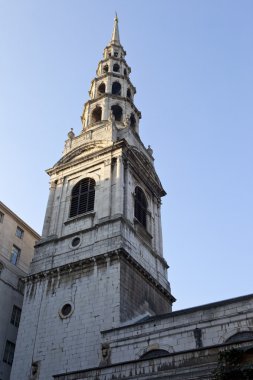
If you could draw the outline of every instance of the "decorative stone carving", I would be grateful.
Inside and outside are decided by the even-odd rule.
[[[68,133],[68,137],[71,141],[75,136],[75,135],[73,131],[73,128],[71,128],[71,129]]]

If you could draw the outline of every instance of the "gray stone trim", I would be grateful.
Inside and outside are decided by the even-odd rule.
[[[112,251],[105,254],[98,255],[91,258],[89,258],[66,264],[59,267],[44,271],[39,272],[35,274],[29,275],[26,277],[24,279],[26,283],[31,282],[35,282],[48,277],[53,277],[67,274],[71,271],[72,272],[80,270],[84,266],[90,266],[95,264],[99,264],[99,262],[106,262],[108,258],[118,260],[123,258],[133,265],[138,271],[140,273],[154,286],[165,296],[173,303],[175,299],[168,290],[163,287],[149,272],[145,269],[124,249],[119,249],[121,250]]]
[[[129,372],[129,376],[124,374],[124,379],[130,378],[134,380],[139,378],[139,373],[144,380],[153,378],[158,380],[163,379],[175,379],[179,380],[184,379],[194,380],[199,379],[210,379],[210,375],[214,368],[216,367],[218,354],[220,350],[235,348],[240,348],[245,350],[252,348],[253,340],[249,340],[239,344],[223,344],[188,350],[173,353],[152,359],[141,359],[117,363],[107,366],[95,367],[83,370],[53,375],[54,380],[81,380],[91,378],[92,373],[97,376],[96,379],[113,379],[113,373],[122,375],[124,371]],[[141,370],[143,368],[148,369],[146,365],[151,366],[150,373]],[[184,360],[185,365],[179,365]],[[140,372],[135,372],[136,368]],[[112,372],[108,373],[111,368]],[[159,373],[160,377],[156,377]]]

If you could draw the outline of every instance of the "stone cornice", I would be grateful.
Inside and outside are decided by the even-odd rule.
[[[32,234],[35,239],[39,240],[42,237],[25,222],[17,215],[2,202],[0,200],[0,209],[3,210],[4,213],[9,214],[12,218],[16,220],[18,224],[24,228]]]
[[[124,75],[117,72],[109,72],[104,74],[103,74],[96,77],[92,80],[92,84],[93,82],[97,82],[104,79],[109,76],[122,79],[127,81],[130,86],[131,86],[134,91],[134,94],[136,94],[136,88],[132,83],[130,79]]]
[[[39,281],[45,279],[49,277],[55,277],[65,275],[71,272],[79,271],[83,267],[93,266],[95,264],[99,265],[99,263],[105,262],[109,259],[114,260],[124,259],[129,263],[150,282],[154,286],[165,296],[172,302],[176,300],[166,288],[165,288],[140,264],[124,249],[119,249],[103,254],[68,263],[58,267],[53,268],[33,274],[26,276],[24,279],[26,283]]]
[[[85,109],[86,105],[90,104],[90,105],[100,101],[105,98],[109,98],[121,101],[125,101],[129,103],[137,114],[138,114],[139,119],[141,119],[141,113],[134,104],[131,99],[130,99],[126,97],[116,95],[109,93],[104,93],[104,94],[94,99],[91,99],[86,102],[84,106]],[[88,128],[87,126],[86,128]]]
[[[114,57],[110,56],[112,57],[105,58],[99,61],[98,66],[101,64],[103,64],[111,60],[117,61],[119,62],[123,62],[125,65],[129,70],[129,72],[131,72],[131,68],[127,63],[125,59],[126,58],[120,57],[116,57],[112,56]]]
[[[132,170],[136,173],[138,177],[142,179],[145,184],[150,190],[151,192],[155,192],[157,197],[159,198],[166,195],[166,193],[162,186],[158,176],[153,166],[143,153],[142,153],[137,149],[129,146],[128,150],[124,153],[124,158],[131,166]]]
[[[73,159],[81,154],[87,150],[88,146],[94,146],[95,148],[96,144],[102,143],[101,142],[101,140],[93,140],[93,141],[81,145],[77,147],[68,153],[57,162],[53,167],[53,168],[46,170],[47,174],[51,175],[60,171],[68,168],[79,163],[92,159],[96,157],[102,156],[107,153],[115,150],[122,147],[124,145],[125,145],[123,140],[120,141],[103,148],[98,151],[96,151],[86,155],[85,157],[80,157],[80,158],[73,161]]]
[[[124,367],[125,369],[128,365],[130,369],[129,372],[131,373],[138,369],[140,374],[141,369],[149,365],[153,367],[150,373],[150,378],[155,379],[157,374],[159,374],[159,379],[174,379],[175,372],[170,373],[170,370],[175,371],[177,376],[180,374],[180,370],[182,370],[180,379],[184,379],[184,371],[186,370],[196,376],[194,379],[204,378],[201,370],[205,370],[206,379],[210,377],[210,373],[217,367],[218,355],[221,351],[236,349],[240,349],[244,351],[251,350],[252,346],[253,340],[246,340],[238,343],[226,343],[210,345],[199,348],[194,348],[187,350],[183,350],[175,352],[170,352],[166,355],[155,357],[151,359],[144,358],[140,358],[123,362],[119,362],[108,365],[96,367],[92,367],[81,370],[53,375],[54,380],[84,380],[93,377],[104,378],[103,373],[104,369],[106,371],[105,376],[109,369],[118,369],[110,374],[111,379],[116,378],[117,374],[122,374]],[[149,378],[149,374],[146,373],[145,379]],[[183,365],[181,364],[188,361],[188,365]],[[196,367],[196,358],[198,358],[198,363]],[[180,364],[175,365],[177,359]],[[130,377],[126,375],[124,378],[129,379]],[[197,376],[199,375],[198,370],[200,373],[201,377]],[[138,375],[134,377],[136,379]]]
[[[131,229],[133,233],[137,233],[133,226],[124,216],[121,215],[115,218],[111,218],[100,222],[92,227],[81,230],[79,230],[79,233],[90,232],[88,231],[96,230],[99,226],[103,226],[108,224],[109,223],[113,223],[119,221],[123,221],[127,226],[127,227]],[[53,235],[49,237],[46,239],[39,241],[35,246],[35,248],[45,245],[49,243],[60,241],[76,236],[76,232],[64,236],[58,237],[57,235]],[[144,240],[143,239],[143,244],[146,245],[149,250],[149,251],[155,259],[159,260],[163,266],[168,270],[169,266],[164,258],[151,249],[150,245],[146,244]],[[87,214],[83,214],[83,218],[87,217]],[[82,216],[78,216],[77,218],[82,218]],[[66,223],[70,223],[69,219]],[[89,215],[93,213],[89,213],[88,215]],[[73,220],[75,219],[74,217]]]

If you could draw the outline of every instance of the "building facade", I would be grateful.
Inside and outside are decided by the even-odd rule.
[[[77,137],[71,129],[65,144],[63,156],[48,172],[50,179],[50,191],[44,224],[42,238],[36,245],[30,273],[26,280],[24,305],[11,377],[12,380],[87,379],[105,380],[120,379],[207,379],[217,360],[217,350],[239,344],[248,349],[252,340],[253,296],[246,296],[241,298],[172,313],[172,304],[174,300],[167,277],[168,266],[162,255],[161,199],[165,192],[155,170],[152,149],[143,145],[139,135],[140,112],[134,104],[135,88],[130,79],[131,70],[125,59],[126,53],[120,42],[117,17],[116,16],[110,44],[105,48],[89,92],[90,98],[85,104],[82,116],[82,131]]]
[[[0,201],[0,351],[1,355],[0,368],[0,379],[5,380],[9,379],[15,346],[22,308],[24,284],[23,278],[29,273],[29,266],[33,256],[35,242],[39,240],[40,236],[20,218]]]

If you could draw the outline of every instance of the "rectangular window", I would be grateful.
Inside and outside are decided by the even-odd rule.
[[[0,211],[0,223],[3,223],[4,215],[5,214]]]
[[[19,259],[21,253],[21,249],[14,245],[13,244],[13,248],[12,248],[10,261],[12,264],[17,265],[17,263]]]
[[[24,232],[20,227],[17,227],[16,232],[16,236],[21,239],[23,238]]]
[[[24,290],[25,286],[24,282],[21,278],[18,280],[17,289],[21,294],[24,294]]]
[[[15,348],[15,344],[7,340],[6,342],[4,354],[3,361],[8,364],[12,366],[14,354]]]
[[[11,324],[12,324],[17,327],[19,327],[20,320],[21,314],[21,309],[15,305],[13,305],[13,308],[11,318]]]

